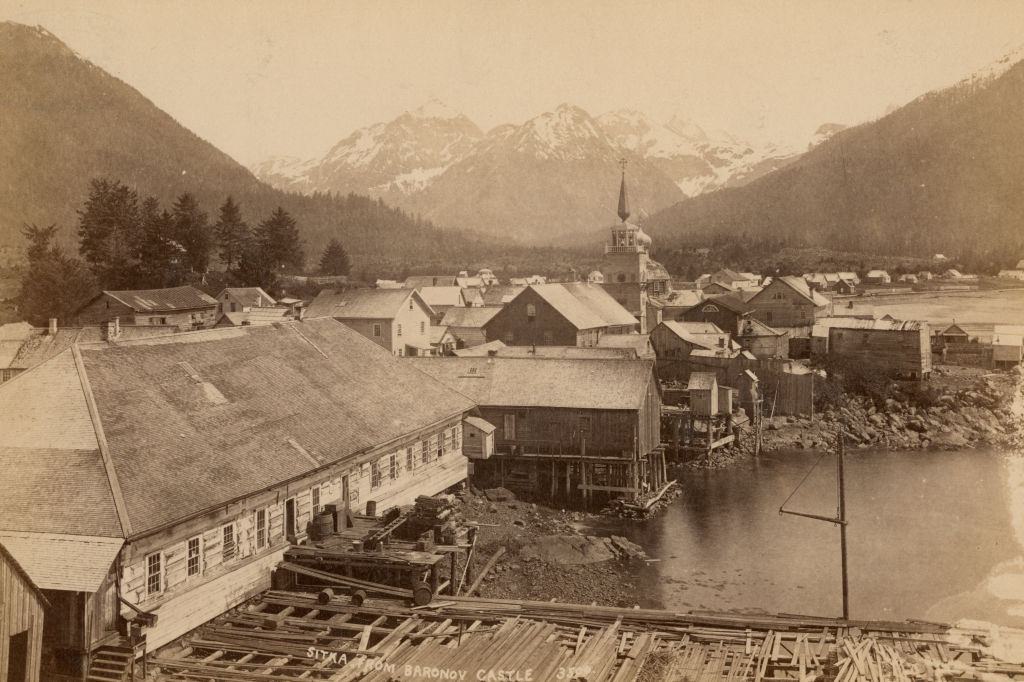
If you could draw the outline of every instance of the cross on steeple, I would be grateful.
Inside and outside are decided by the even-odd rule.
[[[628,160],[624,157],[619,160],[620,169],[621,167],[623,174],[628,164]]]

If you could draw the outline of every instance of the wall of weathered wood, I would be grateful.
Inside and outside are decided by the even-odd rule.
[[[27,654],[26,658],[27,682],[39,682],[42,651],[44,616],[43,602],[25,577],[17,570],[4,553],[0,551],[0,680],[7,680],[10,663],[9,643],[11,637],[23,632],[27,633]]]

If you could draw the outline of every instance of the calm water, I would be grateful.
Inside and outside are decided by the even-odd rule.
[[[992,451],[934,452],[853,452],[846,457],[847,500],[851,609],[853,618],[954,620],[971,618],[1024,627],[1024,454]],[[800,451],[774,454],[718,471],[685,471],[678,477],[686,493],[660,516],[644,523],[603,521],[595,530],[626,535],[662,561],[652,564],[643,577],[645,606],[659,603],[667,608],[781,612],[832,616],[841,613],[839,531],[831,524],[777,513],[780,506],[820,454]],[[786,508],[829,516],[836,515],[834,458],[826,456]]]

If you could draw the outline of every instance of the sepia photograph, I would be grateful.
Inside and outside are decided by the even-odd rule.
[[[1024,682],[1024,1],[1006,0],[0,0],[0,682]]]

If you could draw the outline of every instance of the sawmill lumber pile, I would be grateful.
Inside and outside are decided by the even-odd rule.
[[[270,590],[251,604],[220,617],[192,633],[177,651],[165,650],[152,659],[160,680],[327,680],[338,682],[379,682],[423,678],[505,680],[573,680],[591,682],[702,680],[838,680],[842,682],[1021,678],[1024,666],[1002,662],[989,655],[980,642],[942,625],[916,622],[848,621],[806,617],[693,613],[440,595],[425,606],[413,607],[408,599],[385,595],[355,603],[340,588],[337,595]]]

